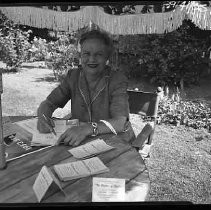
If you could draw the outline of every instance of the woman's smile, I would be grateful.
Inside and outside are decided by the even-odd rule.
[[[98,66],[98,64],[87,64],[88,67],[93,68],[97,68]]]

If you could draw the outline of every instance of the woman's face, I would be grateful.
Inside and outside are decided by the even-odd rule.
[[[84,41],[81,47],[81,63],[83,70],[87,73],[91,75],[96,75],[102,73],[105,67],[107,59],[108,59],[108,51],[106,45],[101,40],[93,38],[94,39],[88,39]]]

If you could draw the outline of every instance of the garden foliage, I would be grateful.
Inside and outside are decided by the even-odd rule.
[[[79,63],[79,54],[76,43],[76,37],[70,34],[69,36],[67,33],[61,33],[57,41],[53,42],[49,42],[47,46],[47,50],[48,52],[46,58],[46,62],[48,66],[48,67],[52,68],[56,79],[58,80],[62,80],[62,79],[66,74],[69,70],[73,69],[78,67]]]
[[[128,67],[126,73],[129,78],[136,78],[145,76],[150,78],[151,83],[154,83],[163,86],[174,84],[176,86],[183,88],[184,85],[193,84],[197,84],[200,78],[202,70],[201,66],[205,62],[202,56],[204,51],[209,47],[205,45],[205,40],[198,39],[189,33],[190,25],[187,21],[184,21],[182,26],[177,30],[170,33],[164,34],[141,35],[120,37],[120,43],[119,43],[121,54],[122,59]]]
[[[29,50],[29,56],[28,60],[31,62],[38,61],[45,61],[46,55],[47,57],[48,49],[48,42],[47,44],[46,39],[43,39],[39,37],[37,39],[36,35],[33,39],[33,41],[31,43],[31,48]]]
[[[29,42],[28,42],[31,31],[30,30],[26,31],[22,31],[19,27],[19,26],[13,23],[7,19],[4,15],[0,13],[0,60],[4,62],[7,66],[7,70],[10,71],[17,71],[18,67],[20,66],[22,62],[26,61],[28,56],[28,51],[31,46]]]
[[[173,96],[169,97],[167,93],[164,97],[162,97],[159,103],[158,114],[158,123],[172,124],[177,125],[185,125],[189,127],[192,127],[196,129],[200,128],[204,128],[210,131],[211,133],[211,109],[207,103],[203,101],[197,100],[185,100],[181,98],[179,90],[175,93],[171,95]]]

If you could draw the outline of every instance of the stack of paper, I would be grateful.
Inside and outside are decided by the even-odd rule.
[[[90,142],[80,146],[73,148],[69,150],[68,150],[74,157],[79,159],[88,157],[102,153],[108,151],[112,149],[114,149],[115,148],[105,143],[103,139],[97,139]]]
[[[93,158],[67,163],[62,164],[54,165],[54,169],[60,179],[60,180],[65,181],[76,179],[89,176],[92,175],[102,173],[110,171],[109,170],[98,157],[93,157]]]

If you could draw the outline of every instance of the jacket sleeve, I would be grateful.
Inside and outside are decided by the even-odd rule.
[[[110,113],[112,117],[124,116],[128,118],[126,119],[129,119],[129,107],[127,90],[128,86],[128,80],[126,76],[120,72],[114,72],[111,78],[110,85]]]
[[[71,71],[69,71],[66,76],[60,84],[48,95],[47,100],[49,101],[58,108],[63,108],[67,102],[71,99]]]

